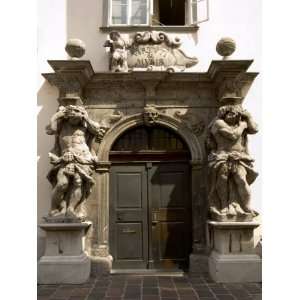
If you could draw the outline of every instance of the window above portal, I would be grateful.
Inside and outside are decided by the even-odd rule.
[[[103,0],[104,7],[103,8],[103,28],[108,27],[122,27],[126,28],[135,27],[161,27],[162,29],[165,27],[196,27],[200,23],[208,20],[208,0]]]

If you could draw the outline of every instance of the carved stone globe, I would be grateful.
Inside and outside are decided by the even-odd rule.
[[[82,40],[78,39],[69,39],[65,47],[65,50],[67,53],[71,58],[72,59],[78,59],[82,57],[85,53],[86,47],[85,43]]]
[[[236,48],[236,44],[234,40],[233,39],[228,37],[224,37],[219,40],[216,46],[216,50],[219,55],[223,56],[224,60],[225,59],[229,56],[233,54]]]

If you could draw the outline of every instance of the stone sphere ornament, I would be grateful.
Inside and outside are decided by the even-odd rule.
[[[226,37],[225,38],[221,38],[218,42],[216,46],[216,49],[217,53],[223,57],[223,59],[227,59],[229,56],[233,54],[236,48],[236,44],[234,40],[232,38]]]
[[[79,39],[75,39],[75,38],[73,39],[69,39],[65,47],[65,50],[70,57],[74,60],[81,58],[85,53],[86,47],[85,43],[81,40]]]

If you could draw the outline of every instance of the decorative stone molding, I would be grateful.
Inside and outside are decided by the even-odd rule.
[[[124,117],[124,113],[120,111],[117,111],[117,112],[113,114],[105,115],[104,116],[101,122],[101,125],[106,128],[110,128],[114,124],[119,121]]]
[[[193,132],[196,136],[200,136],[202,135],[204,131],[206,126],[205,122],[196,115],[192,113],[183,113],[182,111],[178,110],[174,112],[174,115],[175,117],[183,121],[189,129],[193,131]]]
[[[109,170],[111,166],[111,162],[109,161],[99,161],[97,164],[96,169],[95,169],[97,173],[104,173],[109,172]]]
[[[104,47],[109,48],[110,58],[110,70],[114,72],[126,72],[130,70],[162,71],[166,70],[172,72],[176,70],[184,71],[184,70],[197,64],[199,60],[195,57],[189,57],[180,49],[181,43],[180,39],[177,37],[173,38],[164,32],[148,31],[135,33],[131,39],[127,41],[123,38],[120,33],[116,31],[112,31],[109,35],[109,39],[105,42]]]
[[[202,161],[198,160],[194,161],[196,160],[191,160],[190,163],[192,170],[200,170],[204,167],[204,163]]]
[[[102,142],[99,147],[98,156],[99,161],[108,161],[110,149],[113,143],[122,133],[131,128],[140,125],[144,125],[144,113],[140,113],[124,117],[118,122],[109,129],[104,137]],[[185,125],[176,118],[172,116],[159,112],[155,121],[157,125],[165,126],[173,130],[183,138],[187,144],[190,150],[191,154],[192,160],[196,160],[203,161],[203,155],[200,144],[196,136]]]

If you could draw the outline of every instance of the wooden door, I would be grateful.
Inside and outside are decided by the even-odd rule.
[[[191,215],[190,187],[189,174],[189,165],[182,163],[174,163],[172,164],[163,164],[155,165],[150,169],[151,175],[151,183],[149,191],[150,205],[149,217],[151,221],[151,238],[152,258],[153,262],[152,267],[158,269],[183,269],[187,267],[188,259],[191,249],[192,244]]]
[[[111,168],[110,189],[110,232],[109,236],[110,244],[110,250],[114,260],[113,267],[117,269],[129,268],[134,269],[143,269],[147,268],[148,262],[148,236],[147,181],[146,166],[114,166]]]
[[[113,257],[113,269],[145,269],[149,268],[156,269],[182,269],[186,266],[191,248],[191,220],[189,174],[189,168],[187,163],[167,163],[153,164],[150,162],[138,165],[113,165],[111,169],[110,204],[110,250]]]

